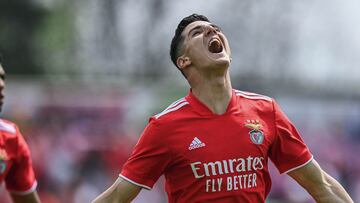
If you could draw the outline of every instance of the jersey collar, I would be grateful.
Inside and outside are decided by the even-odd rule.
[[[204,104],[192,93],[192,89],[190,89],[188,95],[185,97],[188,102],[189,102],[191,107],[198,113],[204,116],[221,116],[226,115],[230,113],[235,111],[237,108],[237,98],[234,89],[232,91],[232,95],[226,111],[224,114],[220,115],[214,113]]]

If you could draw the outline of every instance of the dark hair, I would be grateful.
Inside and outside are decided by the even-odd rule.
[[[197,14],[193,14],[191,15],[186,17],[181,20],[176,29],[175,34],[172,40],[170,50],[170,56],[172,61],[176,67],[178,67],[176,61],[177,59],[180,55],[182,46],[183,38],[181,35],[186,26],[196,21],[203,21],[210,22],[208,18],[206,16]]]

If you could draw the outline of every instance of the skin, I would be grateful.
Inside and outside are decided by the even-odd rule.
[[[38,195],[36,191],[32,192],[28,194],[24,195],[19,195],[11,194],[11,197],[14,203],[40,203],[40,200]]]
[[[195,96],[209,108],[213,113],[221,115],[225,112],[232,95],[232,88],[228,69],[231,61],[230,57],[231,53],[227,38],[225,36],[218,28],[210,23],[203,21],[195,21],[187,26],[183,31],[184,43],[184,54],[177,58],[177,66],[184,72]],[[214,38],[219,38],[223,46],[222,52],[218,53],[211,53],[208,49],[208,42]]]
[[[130,203],[138,194],[141,190],[142,188],[131,183],[119,177],[112,186],[111,186],[105,191],[92,201],[92,203]]]
[[[36,191],[34,191],[27,194],[23,195],[22,195],[11,193],[10,194],[11,197],[14,203],[40,203],[40,200]],[[1,64],[0,65],[0,111],[1,111],[3,104],[4,96],[3,92],[5,87],[5,72]]]
[[[208,22],[202,21],[197,21],[188,25],[184,30],[182,34],[184,41],[182,55],[178,57],[177,62],[178,67],[183,71],[192,89],[193,94],[215,114],[221,115],[226,112],[227,107],[231,99],[232,89],[229,73],[229,68],[231,60],[231,51],[227,39],[218,27]],[[323,171],[314,159],[304,166],[287,174],[296,180],[318,203],[352,203],[353,201],[341,185],[333,178]],[[116,203],[130,202],[139,192],[141,188],[119,178],[112,186],[93,201],[93,203]],[[209,41],[214,38],[220,39],[223,49],[220,53],[211,53],[208,48]]]
[[[288,173],[288,175],[294,179],[313,197],[316,202],[321,203],[349,203],[354,202],[342,186],[332,177],[323,170],[321,168],[319,164],[313,159],[310,163],[298,169]]]

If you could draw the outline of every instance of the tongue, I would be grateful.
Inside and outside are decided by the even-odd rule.
[[[218,53],[222,51],[222,47],[221,43],[217,40],[212,40],[209,45],[209,51],[213,53]]]

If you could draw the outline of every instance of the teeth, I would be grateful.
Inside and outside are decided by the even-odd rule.
[[[208,47],[209,51],[213,53],[217,53],[221,52],[223,48],[222,45],[221,41],[219,39],[215,38],[214,38],[210,40],[209,43]]]
[[[215,42],[221,43],[220,42],[220,40],[216,38],[214,38],[210,40],[209,44],[211,44]]]

